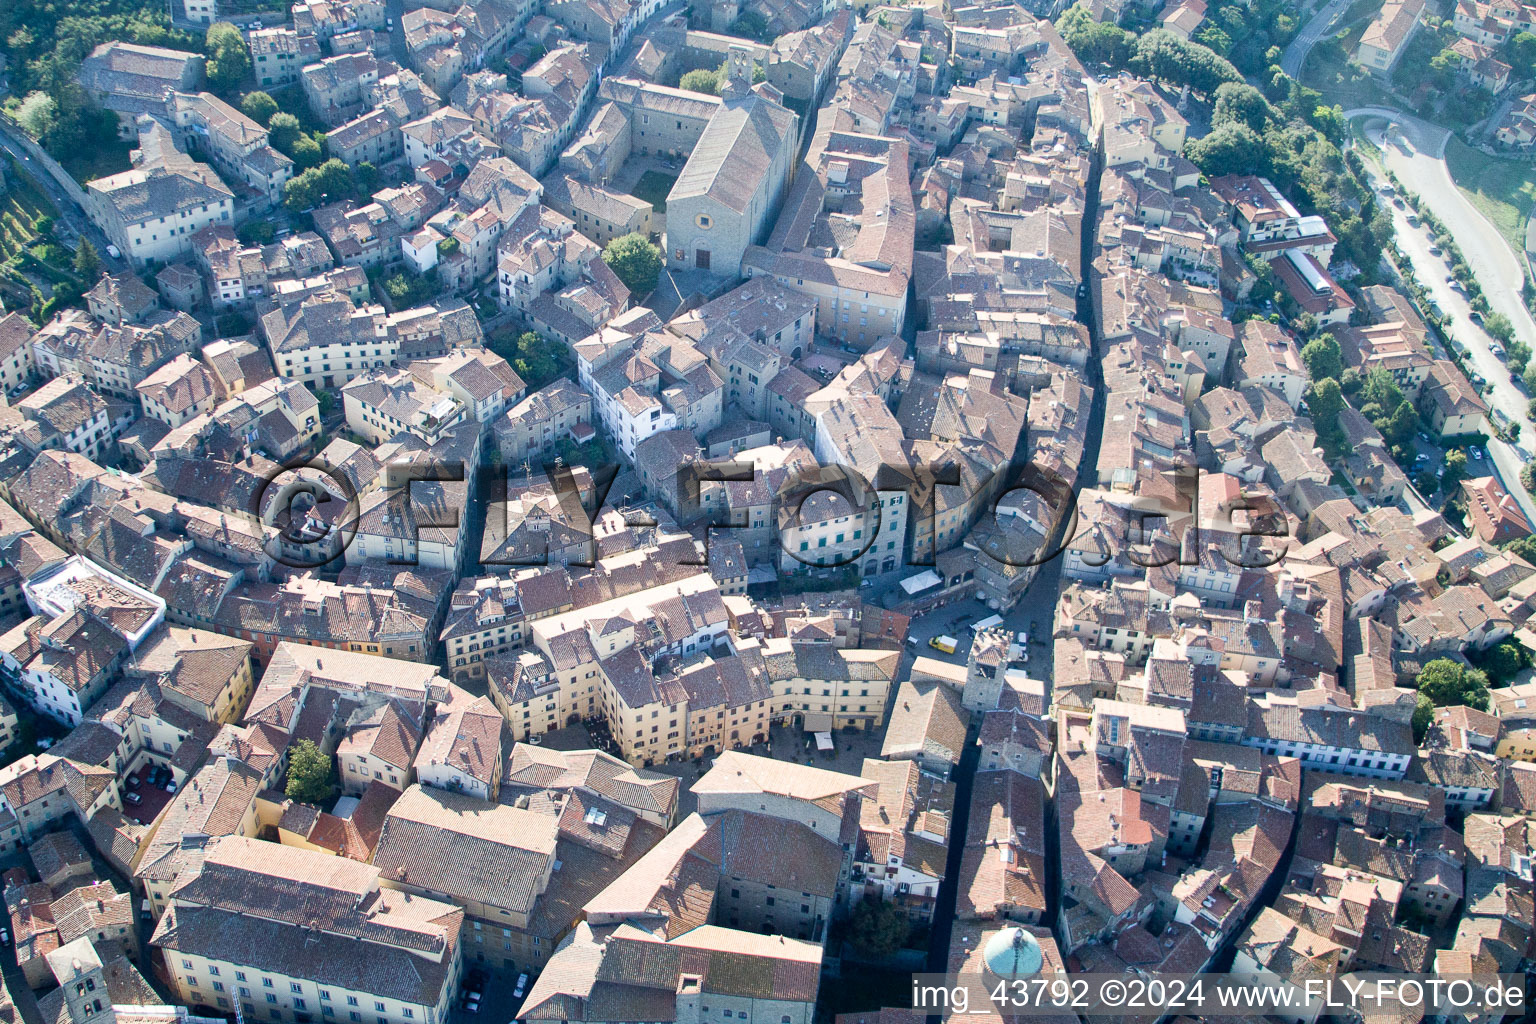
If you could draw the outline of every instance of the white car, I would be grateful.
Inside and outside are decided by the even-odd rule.
[[[110,257],[114,259],[118,259],[122,258],[121,250],[114,244],[109,244],[107,247],[107,252]]]
[[[526,972],[522,972],[519,976],[515,985],[513,996],[516,998],[522,998],[526,991],[530,975]]]

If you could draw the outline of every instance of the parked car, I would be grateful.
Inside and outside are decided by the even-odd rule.
[[[124,798],[126,802],[132,805],[139,805],[142,801],[142,796],[137,792],[131,791],[125,794]]]
[[[520,999],[525,993],[529,980],[529,974],[523,971],[519,976],[515,985],[513,996]]]
[[[173,780],[165,782],[164,789],[166,793],[173,794],[177,792],[177,783]]]
[[[110,257],[114,259],[118,259],[122,258],[121,250],[114,244],[109,244],[107,247],[107,252]]]
[[[1475,446],[1468,448],[1468,455],[1474,460],[1482,460],[1484,457],[1482,450]]]

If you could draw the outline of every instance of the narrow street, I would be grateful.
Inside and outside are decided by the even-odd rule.
[[[969,822],[969,807],[980,751],[974,728],[953,778],[956,785],[955,807],[950,826],[945,876],[939,888],[930,937],[928,971],[947,971],[951,933],[955,914],[960,863]],[[1044,658],[1030,667],[1030,675],[1045,682],[1047,707],[1053,698],[1052,643],[1050,639],[1060,584],[1063,558],[1059,555],[1043,564],[1016,607],[1004,618],[1011,628],[1019,628],[1015,623],[1034,619],[1045,644],[1031,643],[1031,656]],[[1106,408],[1106,396],[1098,358],[1089,360],[1086,375],[1093,394],[1073,496],[1074,504],[1058,522],[1047,544],[1059,550],[1066,530],[1076,521],[1075,497],[1096,481]],[[1081,265],[1086,269],[1092,266],[1101,167],[1097,153],[1092,155],[1083,216]],[[1054,803],[1049,802],[1045,813],[1048,920],[1053,920],[1060,883]],[[1103,355],[1092,304],[1092,285],[1078,297],[1077,319],[1087,326],[1096,357]]]
[[[90,239],[97,250],[105,272],[115,274],[129,268],[125,260],[112,258],[107,250],[109,240],[88,217],[85,212],[27,152],[25,148],[13,135],[17,130],[8,122],[0,121],[0,148],[12,157],[21,171],[27,174],[54,205],[67,228],[76,234]]]

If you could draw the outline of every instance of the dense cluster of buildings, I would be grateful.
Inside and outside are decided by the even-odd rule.
[[[524,979],[511,1009],[524,1022],[813,1024],[825,961],[859,962],[841,922],[877,903],[913,936],[947,924],[950,967],[991,974],[1195,974],[1231,949],[1235,970],[1283,986],[1354,970],[1483,974],[1531,967],[1536,683],[1495,690],[1489,708],[1419,709],[1413,681],[1432,660],[1471,665],[1505,642],[1536,649],[1536,568],[1504,546],[1533,532],[1522,501],[1493,476],[1461,482],[1464,523],[1428,508],[1362,405],[1319,430],[1307,407],[1306,337],[1330,330],[1347,370],[1397,387],[1426,432],[1457,439],[1487,431],[1488,410],[1405,294],[1357,284],[1329,225],[1257,175],[1205,178],[1183,153],[1191,125],[1180,96],[1125,74],[1095,83],[1049,22],[1060,4],[853,6],[786,0],[665,10],[656,0],[487,0],[407,9],[397,26],[377,0],[314,0],[281,25],[246,25],[257,86],[303,95],[337,159],[380,171],[378,191],[318,207],[262,245],[243,226],[275,214],[295,167],[254,120],[206,91],[201,56],[110,41],[85,58],[81,85],[139,144],[132,169],[87,184],[87,211],[131,264],[45,324],[0,316],[0,846],[16,861],[2,880],[19,967],[50,1024],[223,1017],[291,1023],[438,1024],[472,1013],[488,978]],[[1455,17],[1471,75],[1498,76],[1491,51],[1526,15],[1464,0]],[[634,231],[660,242],[663,284],[635,296],[603,258],[605,244]],[[1424,5],[1388,2],[1361,39],[1360,63],[1389,73]],[[398,272],[436,282],[427,305],[397,303],[381,279]],[[1184,0],[1158,21],[1188,39],[1206,5]],[[176,0],[178,24],[222,20],[219,0]],[[1282,291],[1284,315],[1248,300],[1261,275]],[[841,1024],[911,1024],[911,1010],[850,1014]],[[320,798],[304,782],[315,758],[331,772]],[[682,89],[689,71],[713,72],[716,92]]]

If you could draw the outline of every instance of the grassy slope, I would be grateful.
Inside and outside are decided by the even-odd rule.
[[[1453,178],[1471,203],[1492,222],[1517,253],[1525,249],[1525,226],[1536,198],[1536,169],[1530,164],[1491,157],[1465,145],[1453,137],[1446,147],[1446,162]]]

